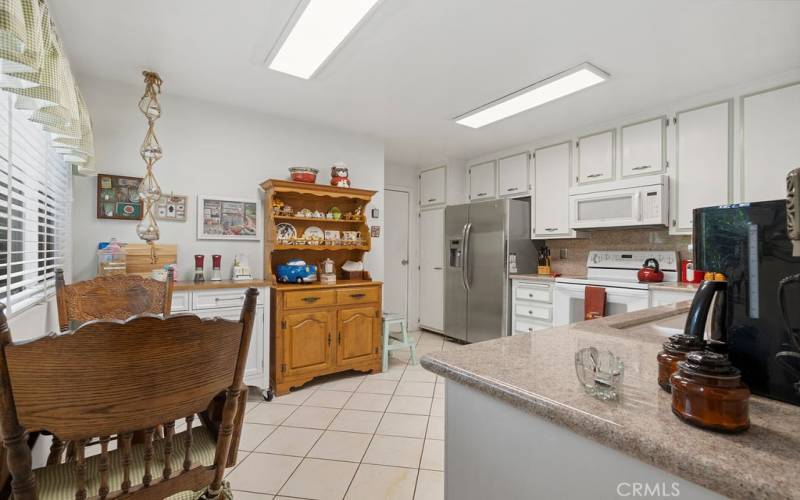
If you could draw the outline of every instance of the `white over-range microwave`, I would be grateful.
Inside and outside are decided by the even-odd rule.
[[[617,227],[667,225],[669,214],[669,178],[665,175],[656,175],[623,180],[603,185],[579,186],[569,190],[571,226],[574,229],[585,229]]]

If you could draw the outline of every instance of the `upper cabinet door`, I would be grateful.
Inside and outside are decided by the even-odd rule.
[[[601,181],[613,180],[614,176],[615,146],[615,130],[610,130],[579,138],[576,148],[577,154],[577,180],[579,184],[583,184]]]
[[[533,233],[535,238],[561,238],[573,236],[569,224],[569,194],[571,155],[571,142],[564,143],[536,150],[534,155],[535,175],[534,212],[533,217],[534,229]]]
[[[446,204],[446,166],[439,167],[427,170],[421,172],[419,177],[420,181],[420,199],[419,204],[423,207]]]
[[[729,203],[731,158],[731,135],[732,101],[727,101],[700,108],[677,113],[676,120],[676,164],[674,184],[676,202],[673,207],[672,233],[692,233],[693,209]]]
[[[800,165],[800,82],[792,85],[744,97],[742,101],[743,143],[742,202],[751,202],[786,198],[786,174]]]
[[[528,169],[528,160],[529,154],[526,152],[520,154],[500,159],[497,165],[498,174],[499,196],[516,196],[528,193],[529,189]]]
[[[665,161],[665,118],[661,117],[647,121],[622,127],[622,173],[624,177],[655,173],[664,171]]]
[[[482,199],[495,198],[497,190],[496,188],[495,161],[492,161],[476,165],[469,168],[470,197],[470,201],[474,201]]]

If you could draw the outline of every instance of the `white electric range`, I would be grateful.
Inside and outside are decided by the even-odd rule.
[[[649,289],[651,284],[638,281],[637,274],[647,259],[653,258],[658,262],[660,270],[664,272],[664,282],[678,282],[678,253],[674,251],[590,251],[587,260],[587,276],[583,278],[559,277],[555,281],[553,305],[554,325],[559,326],[582,321],[584,316],[584,299],[586,286],[604,287],[606,292],[606,316],[649,308]]]

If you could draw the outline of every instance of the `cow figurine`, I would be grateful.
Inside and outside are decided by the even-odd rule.
[[[343,165],[345,164],[341,162],[337,162],[332,166],[331,171],[331,185],[338,187],[349,188],[350,184],[348,168]]]

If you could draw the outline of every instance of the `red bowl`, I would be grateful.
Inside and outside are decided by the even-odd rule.
[[[302,168],[294,167],[289,169],[291,178],[291,180],[297,182],[312,183],[316,183],[316,177],[318,173],[318,169],[306,168]]]

